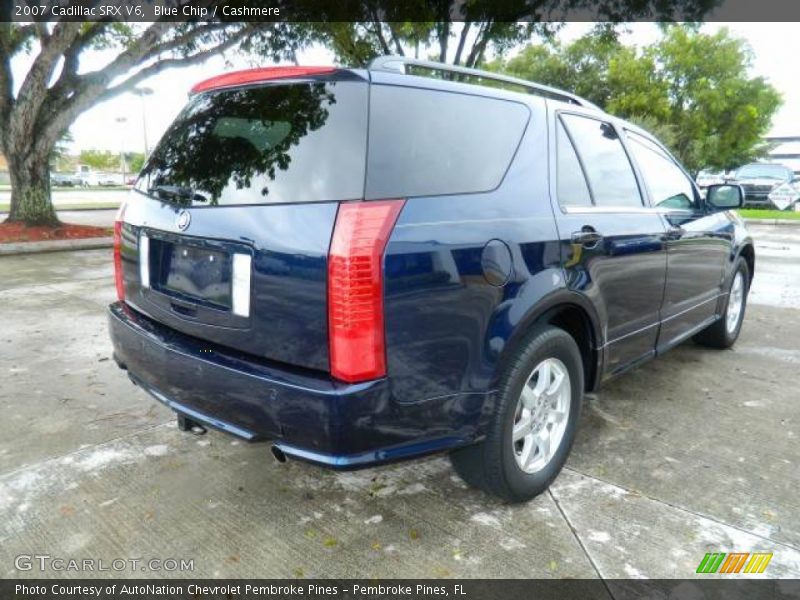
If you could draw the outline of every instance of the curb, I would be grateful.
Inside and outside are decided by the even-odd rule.
[[[102,206],[97,207],[89,205],[83,206],[62,208],[58,207],[54,207],[57,213],[60,212],[71,212],[94,211],[114,211],[118,210],[119,206],[114,207]],[[0,210],[0,219],[5,218],[8,214],[8,210]]]
[[[46,241],[24,242],[0,244],[0,256],[50,252],[84,250],[94,249],[109,248],[113,247],[113,237],[99,237],[95,238],[89,238],[69,240],[58,240]]]
[[[781,219],[757,219],[745,218],[745,224],[752,225],[771,225],[784,227],[800,227],[800,219],[795,220]]]

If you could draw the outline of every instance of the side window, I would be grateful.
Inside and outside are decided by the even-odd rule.
[[[575,143],[577,152],[586,170],[586,175],[592,192],[594,204],[598,206],[625,206],[642,207],[642,200],[630,162],[615,129],[608,123],[585,117],[573,115],[561,115],[566,127]]]
[[[501,183],[519,145],[530,116],[529,107],[516,102],[474,95],[389,85],[372,85],[370,89],[369,134],[367,164],[366,199],[424,196],[491,191]]]
[[[690,209],[695,206],[694,189],[690,181],[684,173],[664,150],[646,138],[635,133],[625,132],[630,142],[629,146],[635,160],[640,168],[646,184],[651,194],[654,206],[669,208]]]
[[[556,147],[557,185],[557,196],[561,206],[591,206],[592,202],[590,192],[583,171],[572,143],[561,121],[557,119],[556,123],[557,131]]]

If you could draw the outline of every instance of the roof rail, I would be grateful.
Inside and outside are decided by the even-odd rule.
[[[602,111],[598,106],[579,96],[548,86],[513,77],[478,69],[469,68],[431,61],[392,55],[385,55],[374,58],[368,67],[369,71],[378,71],[405,74],[407,66],[444,72],[454,73],[511,84],[525,88],[534,94]]]

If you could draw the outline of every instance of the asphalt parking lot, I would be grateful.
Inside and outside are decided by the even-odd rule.
[[[17,571],[15,556],[40,554],[64,558],[193,560],[193,571],[75,573],[47,571],[44,576],[287,577],[457,577],[690,578],[706,552],[774,552],[764,576],[799,578],[800,570],[800,227],[751,227],[758,243],[755,281],[741,338],[733,351],[711,351],[689,343],[611,383],[588,399],[572,457],[550,491],[527,505],[509,506],[461,484],[445,456],[353,473],[335,473],[298,463],[277,464],[265,445],[246,445],[214,431],[202,437],[178,432],[171,413],[135,387],[112,361],[104,310],[114,296],[110,250],[0,257],[0,577],[41,577],[39,570]]]

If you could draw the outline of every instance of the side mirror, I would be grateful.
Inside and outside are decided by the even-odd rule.
[[[706,196],[706,202],[713,210],[720,211],[740,208],[743,204],[745,196],[744,190],[741,186],[732,184],[717,184],[708,186]]]

